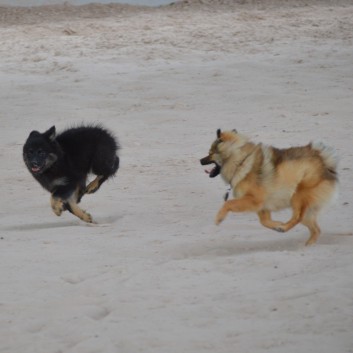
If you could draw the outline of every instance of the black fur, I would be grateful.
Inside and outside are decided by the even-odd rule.
[[[110,132],[99,126],[80,126],[75,128],[71,128],[64,131],[56,136],[55,127],[55,125],[42,134],[37,131],[31,132],[23,148],[23,158],[28,169],[35,179],[47,190],[51,193],[53,198],[63,201],[64,209],[72,210],[68,201],[78,203],[85,193],[92,193],[98,190],[103,182],[115,174],[119,167],[119,158],[117,154],[119,146],[116,140]],[[86,186],[87,177],[90,172],[97,175],[96,182],[93,187],[90,185]]]

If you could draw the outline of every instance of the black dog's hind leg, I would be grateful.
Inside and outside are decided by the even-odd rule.
[[[98,175],[92,182],[90,182],[86,188],[85,193],[90,194],[91,194],[97,191],[103,183],[105,181],[109,178],[102,175]]]
[[[83,196],[86,192],[86,184],[85,186],[86,181],[85,179],[81,181],[80,184],[77,189],[77,203],[81,203],[80,202]]]
[[[107,179],[115,174],[119,167],[119,158],[118,156],[114,156],[114,161],[112,164],[107,158],[104,162],[100,161],[96,162],[96,164],[93,163],[92,169],[93,173],[97,175],[97,176],[93,181],[89,183],[86,189],[85,193],[90,194],[91,194],[97,191],[100,187]]]

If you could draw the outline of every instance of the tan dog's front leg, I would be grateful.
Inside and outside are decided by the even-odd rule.
[[[215,223],[218,225],[224,220],[227,215],[228,211],[235,212],[257,212],[260,207],[260,203],[255,197],[251,195],[247,195],[239,199],[235,199],[226,201],[223,205],[221,209],[219,211],[216,217]]]
[[[288,222],[284,223],[280,223],[275,227],[273,229],[279,232],[286,232],[293,228],[295,226],[302,221],[304,215],[307,208],[307,204],[305,201],[305,196],[302,196],[303,193],[298,193],[293,196],[291,203],[293,213],[291,218]]]
[[[218,225],[224,220],[226,216],[229,211],[225,204],[223,206],[218,212],[216,217],[215,224]]]
[[[54,197],[52,194],[51,196],[51,201],[50,199],[52,209],[54,213],[58,216],[61,216],[62,212],[66,209],[65,208],[63,200],[57,197]]]
[[[258,212],[258,216],[261,224],[266,227],[271,229],[276,230],[282,225],[282,223],[278,221],[273,221],[271,217],[271,212],[267,210],[262,210]]]

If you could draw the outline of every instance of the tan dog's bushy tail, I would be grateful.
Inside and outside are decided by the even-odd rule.
[[[337,170],[338,163],[339,161],[338,156],[334,148],[328,146],[321,142],[315,142],[313,143],[312,144],[312,148],[318,151],[323,160],[324,163],[327,168],[328,169],[334,172],[338,171]]]

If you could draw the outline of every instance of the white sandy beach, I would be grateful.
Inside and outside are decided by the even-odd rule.
[[[6,353],[285,353],[353,353],[353,185],[352,181],[353,85],[353,3],[349,1],[295,1],[270,1],[190,0],[186,2],[159,8],[133,7],[123,5],[47,6],[32,8],[0,7],[0,154],[1,170],[0,247],[0,353]],[[260,226],[256,214],[232,214],[218,227],[213,223],[226,188],[221,178],[209,179],[198,161],[207,154],[217,128],[239,130],[256,141],[286,147],[320,140],[336,148],[340,157],[340,194],[338,200],[320,216],[322,234],[315,246],[305,247],[308,230],[301,225],[283,235]],[[31,176],[22,161],[22,147],[31,129],[43,131],[55,124],[58,131],[82,122],[100,122],[117,134],[121,145],[121,167],[116,177],[103,185],[97,194],[84,196],[81,206],[93,215],[97,225],[87,225],[66,212],[58,219],[50,209],[49,196]],[[290,213],[281,211],[275,218],[285,220]]]

